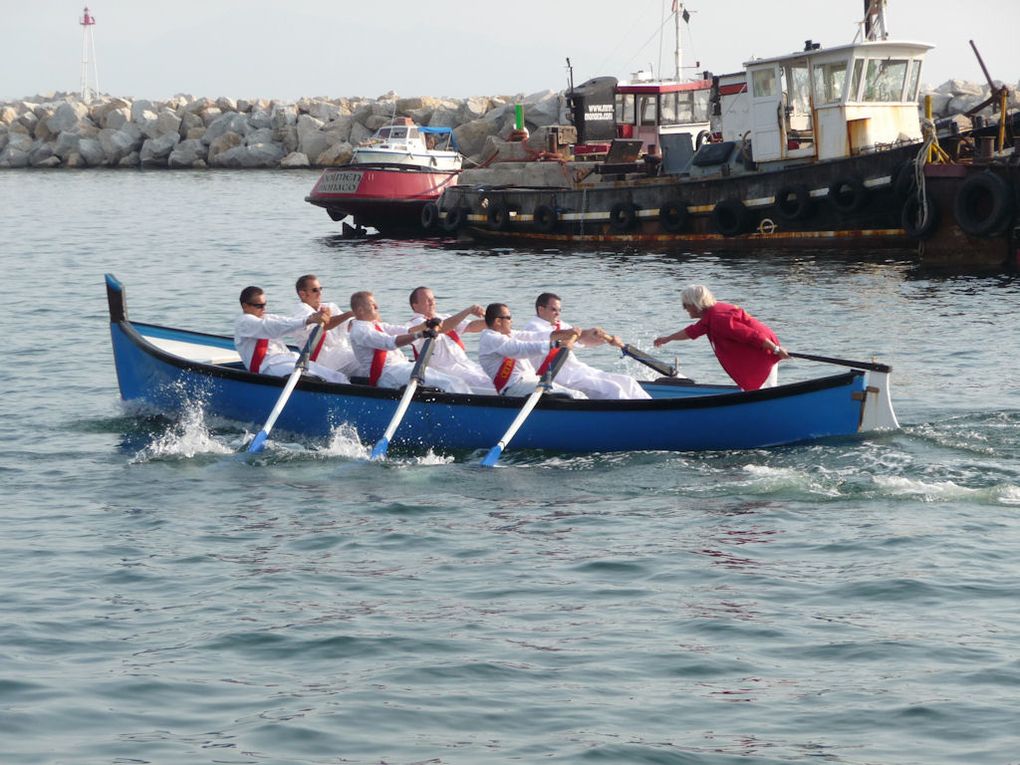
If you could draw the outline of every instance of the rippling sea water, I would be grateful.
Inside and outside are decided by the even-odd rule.
[[[325,214],[303,202],[315,173],[0,172],[4,235],[0,255],[7,295],[0,451],[0,763],[599,763],[1020,763],[1016,700],[1020,691],[1020,328],[1020,281],[1013,275],[928,274],[903,255],[753,254],[532,250],[414,242],[344,242]],[[261,283],[277,311],[289,308],[294,277],[315,271],[338,304],[357,288],[374,289],[387,319],[403,319],[410,288],[428,283],[446,309],[504,299],[522,319],[536,293],[550,288],[563,296],[568,321],[602,324],[640,346],[681,325],[678,290],[699,281],[769,322],[791,350],[891,362],[900,433],[744,453],[571,455],[508,451],[497,470],[480,470],[465,454],[401,453],[379,465],[343,427],[321,443],[275,435],[267,454],[252,463],[234,458],[246,425],[211,420],[197,409],[176,420],[124,409],[118,399],[101,274],[122,278],[133,318],[228,335],[241,286]],[[724,380],[706,342],[677,344],[683,371],[701,381]],[[800,361],[783,366],[784,380],[830,370]],[[630,368],[600,349],[590,359],[605,368]]]

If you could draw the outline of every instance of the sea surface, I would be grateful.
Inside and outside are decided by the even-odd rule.
[[[670,764],[788,763],[1017,765],[1020,747],[1020,278],[1007,274],[946,274],[921,270],[907,253],[714,254],[633,249],[520,249],[437,242],[345,241],[324,212],[305,203],[315,172],[7,171],[0,172],[5,361],[0,371],[0,763],[15,765],[434,763]],[[573,324],[599,324],[641,347],[685,324],[679,289],[697,281],[768,322],[792,351],[890,362],[900,432],[783,448],[707,453],[560,454],[509,450],[494,471],[463,454],[395,452],[383,463],[367,463],[368,449],[342,427],[320,442],[277,433],[256,461],[235,456],[254,424],[216,421],[197,409],[174,418],[124,408],[112,364],[103,273],[125,283],[131,318],[230,335],[241,287],[263,285],[273,310],[290,311],[295,277],[313,271],[340,305],[356,289],[374,289],[385,319],[403,321],[411,288],[431,285],[445,310],[501,299],[522,324],[538,291],[555,290]],[[698,381],[726,381],[704,340],[661,350]],[[802,379],[839,370],[800,360],[783,364],[782,380]],[[644,373],[599,348],[587,360],[604,368]]]

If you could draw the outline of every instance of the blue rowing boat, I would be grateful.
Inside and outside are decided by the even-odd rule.
[[[514,439],[514,447],[571,452],[598,452],[652,450],[728,450],[774,446],[898,427],[889,394],[889,366],[876,363],[846,362],[857,367],[843,373],[747,393],[731,386],[695,384],[685,379],[665,378],[641,384],[651,393],[652,400],[606,401],[576,400],[550,395],[543,397]],[[200,403],[208,414],[259,426],[277,402],[287,378],[253,374],[244,368],[230,338],[128,320],[124,286],[109,273],[106,278],[115,366],[122,399],[173,414]],[[487,449],[497,442],[522,406],[523,398],[448,393],[419,387],[392,441],[406,448]],[[359,384],[333,384],[306,375],[299,381],[277,423],[277,429],[305,437],[324,437],[341,424],[353,425],[363,442],[371,444],[384,432],[401,399],[402,391]]]

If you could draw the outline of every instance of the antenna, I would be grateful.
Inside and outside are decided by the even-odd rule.
[[[91,15],[87,5],[84,9],[84,14],[79,23],[83,30],[82,53],[80,88],[81,100],[85,103],[89,103],[93,97],[99,95],[99,85],[96,61],[93,27],[96,23],[95,17]],[[92,81],[94,86],[90,86],[88,72],[89,66],[89,53],[90,49],[92,57]]]

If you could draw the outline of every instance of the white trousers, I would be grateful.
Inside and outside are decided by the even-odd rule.
[[[650,399],[650,395],[641,387],[636,379],[624,374],[607,372],[597,369],[572,358],[566,363],[557,376],[557,380],[565,386],[581,391],[592,399]]]
[[[454,363],[449,365],[430,366],[426,368],[426,372],[433,369],[444,374],[458,379],[464,382],[472,393],[486,395],[495,395],[496,391],[491,380],[480,367],[475,365],[471,366],[461,363]]]
[[[539,378],[531,378],[524,377],[511,384],[504,387],[501,392],[501,395],[515,397],[525,397],[534,392],[539,382]],[[576,399],[587,399],[588,397],[584,392],[563,386],[553,381],[550,392],[565,394]]]
[[[296,353],[289,357],[283,354],[276,354],[267,358],[260,367],[260,373],[273,376],[289,376],[293,371],[298,357]],[[345,375],[316,362],[308,361],[307,372],[329,382],[336,383],[350,383],[349,378]]]
[[[773,365],[768,376],[761,386],[761,388],[767,388],[776,387],[778,384],[778,372],[779,364],[777,363]]]
[[[426,368],[423,383],[427,386],[437,387],[447,392],[468,394],[472,392],[468,385],[459,379],[430,368]],[[408,384],[413,367],[412,363],[402,364],[392,364],[388,363],[384,368],[378,382],[379,387],[399,388]]]

